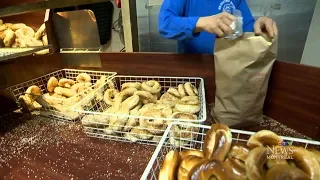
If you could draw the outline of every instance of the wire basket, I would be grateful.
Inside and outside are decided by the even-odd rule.
[[[74,106],[74,111],[86,114],[82,119],[83,129],[87,136],[92,137],[114,140],[128,142],[135,142],[143,144],[151,144],[156,145],[160,140],[167,126],[171,122],[182,121],[193,122],[191,123],[202,124],[207,119],[205,98],[204,81],[202,78],[194,77],[170,77],[148,76],[117,76],[113,80],[114,87],[120,91],[122,84],[129,82],[143,82],[151,80],[156,80],[162,85],[161,94],[165,93],[170,87],[176,87],[181,84],[189,82],[197,88],[200,102],[200,110],[197,114],[197,120],[185,120],[168,118],[158,118],[154,117],[152,118],[138,115],[130,114],[121,115],[116,113],[115,114],[106,112],[110,105],[106,104],[102,97],[105,91],[110,88],[108,83],[96,90],[93,96],[87,97]],[[148,120],[157,121],[163,121],[163,127],[155,129],[149,127],[141,126],[141,123]],[[126,122],[117,124],[118,125],[111,124],[109,120],[113,118],[121,119],[121,120]],[[128,125],[130,121],[135,121],[135,125]],[[110,131],[110,126],[114,130]]]
[[[48,93],[47,86],[48,81],[51,77],[55,77],[58,79],[66,78],[76,81],[76,77],[81,73],[87,73],[89,76],[90,74],[92,86],[79,93],[72,97],[66,99],[54,98],[49,98],[54,100],[60,104],[64,104],[60,108],[65,110],[61,111],[51,105],[47,107],[42,107],[39,111],[41,115],[48,117],[52,117],[56,119],[67,121],[75,121],[80,119],[81,113],[72,111],[72,106],[91,93],[95,85],[96,81],[100,79],[102,76],[106,76],[106,82],[113,78],[116,74],[115,72],[93,71],[84,70],[66,69],[62,69],[57,71],[56,71],[34,79],[12,86],[8,88],[19,107],[21,106],[19,102],[19,97],[25,94],[26,90],[31,86],[34,85],[38,86],[41,90],[43,94]]]
[[[169,125],[164,134],[156,149],[153,154],[143,174],[140,179],[143,180],[157,180],[162,164],[167,153],[172,150],[182,151],[183,150],[191,150],[196,149],[201,151],[203,150],[204,140],[206,133],[211,127],[211,126],[200,125],[187,123],[178,123],[174,122]],[[170,143],[171,135],[174,130],[173,127],[177,125],[182,126],[186,129],[191,127],[200,129],[198,132],[191,132],[193,137],[198,137],[196,138],[184,138],[182,137],[173,143]],[[310,148],[310,147],[314,148],[320,146],[320,142],[295,138],[285,137],[281,136],[284,141],[293,143],[292,145],[306,148]],[[239,142],[246,142],[254,132],[231,129],[232,135],[232,142],[238,143]],[[181,136],[183,133],[181,131]]]

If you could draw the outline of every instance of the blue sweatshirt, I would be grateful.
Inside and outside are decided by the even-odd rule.
[[[245,0],[164,0],[160,10],[159,17],[159,31],[162,36],[168,39],[173,39],[178,40],[178,52],[183,53],[189,53],[212,54],[213,52],[216,35],[207,32],[193,33],[197,22],[200,17],[208,16],[218,14],[224,11],[231,13],[233,9],[237,9],[242,12],[243,20],[243,32],[253,32],[253,26],[255,21],[249,9]]]

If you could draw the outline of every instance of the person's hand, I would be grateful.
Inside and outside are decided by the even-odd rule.
[[[278,35],[278,30],[275,20],[274,22],[271,18],[265,17],[261,17],[257,19],[254,25],[254,30],[255,34],[260,35],[262,35],[263,32],[265,32],[272,38]]]
[[[198,32],[205,31],[210,33],[215,34],[219,37],[223,37],[226,34],[230,35],[231,33],[232,35],[232,30],[230,26],[236,19],[234,16],[226,12],[224,12],[216,15],[204,17],[200,17],[198,21],[197,22],[194,32]]]

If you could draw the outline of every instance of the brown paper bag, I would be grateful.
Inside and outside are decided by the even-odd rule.
[[[277,39],[272,40],[266,36],[255,36],[254,33],[246,33],[241,37],[235,40],[221,39],[217,39],[215,43],[214,59],[215,61],[215,80],[216,87],[215,106],[213,110],[213,116],[217,122],[226,124],[234,128],[239,128],[260,123],[263,119],[263,107],[268,87],[268,83],[272,68],[276,58],[277,48]]]

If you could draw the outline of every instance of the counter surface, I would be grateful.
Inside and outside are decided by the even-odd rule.
[[[14,113],[0,118],[0,179],[13,179],[17,180],[32,179],[114,179],[120,180],[123,179],[139,179],[148,163],[155,149],[155,146],[142,145],[138,144],[120,142],[91,138],[85,136],[79,123],[68,123],[33,115]],[[249,127],[244,130],[257,131],[263,129],[268,129],[272,130],[280,135],[302,138],[308,138],[285,126],[269,118],[265,118],[265,120],[258,126]],[[206,124],[210,124],[212,119],[210,115]]]

